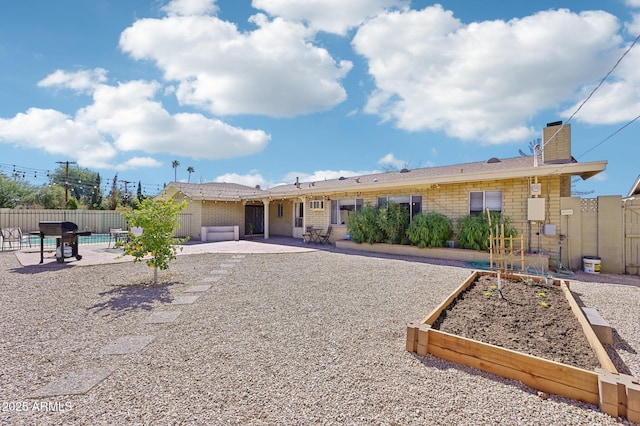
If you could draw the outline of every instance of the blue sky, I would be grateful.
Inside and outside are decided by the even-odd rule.
[[[626,195],[640,172],[637,148],[640,130],[640,78],[640,45],[628,50],[640,32],[640,0],[507,2],[494,0],[485,1],[323,0],[60,0],[53,2],[25,0],[4,5],[0,18],[0,171],[10,175],[14,166],[30,183],[41,184],[60,161],[70,161],[100,173],[105,184],[117,173],[119,179],[141,183],[149,195],[174,179],[173,159],[179,161],[177,180],[196,182],[227,181],[266,188],[299,180],[317,180],[402,168],[429,167],[516,156],[538,138],[547,122],[567,121],[627,50],[627,55],[571,120],[573,153],[579,162],[608,160],[607,172],[575,185],[575,191],[593,191],[593,195]]]

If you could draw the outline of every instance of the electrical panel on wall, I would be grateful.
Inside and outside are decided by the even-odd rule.
[[[539,183],[535,183],[530,185],[530,195],[533,196],[540,196],[542,193],[542,185]]]
[[[530,221],[543,222],[545,219],[545,198],[528,198],[528,203],[527,220]]]

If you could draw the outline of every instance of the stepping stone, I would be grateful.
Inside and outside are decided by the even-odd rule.
[[[220,267],[223,268],[233,268],[237,265],[235,264],[221,264]]]
[[[222,274],[220,275],[228,274],[229,272],[229,271],[222,269],[218,269],[220,270],[213,270],[209,272],[212,274]]]
[[[232,258],[227,260],[228,262],[232,262],[236,264],[242,261],[242,259],[238,259]]]
[[[205,277],[200,280],[203,282],[218,282],[221,278],[221,276],[212,276],[210,277]]]
[[[161,311],[159,312],[154,312],[148,317],[144,320],[142,322],[146,324],[156,324],[171,323],[175,321],[181,313],[181,311]]]
[[[241,259],[245,258],[245,255],[236,255],[232,256],[232,259]]]
[[[100,353],[106,355],[121,355],[139,352],[141,350],[147,345],[154,340],[155,336],[149,335],[144,336],[123,336],[105,346]]]
[[[114,370],[104,368],[90,369],[71,372],[65,376],[48,384],[34,393],[31,397],[33,398],[50,397],[64,395],[78,395],[85,394],[95,386],[107,378]]]
[[[201,296],[199,295],[189,295],[187,296],[177,296],[172,300],[170,304],[173,305],[185,305],[192,304]]]
[[[192,293],[205,292],[209,290],[212,286],[210,285],[194,285],[185,290],[186,293]],[[212,278],[214,277],[209,277]]]

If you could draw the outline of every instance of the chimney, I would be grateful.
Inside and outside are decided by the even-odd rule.
[[[547,123],[547,127],[543,129],[543,137],[542,160],[542,164],[559,164],[568,163],[573,161],[571,151],[571,124],[562,125],[562,121],[556,121],[558,122]]]

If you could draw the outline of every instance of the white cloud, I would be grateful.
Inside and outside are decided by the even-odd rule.
[[[331,109],[346,99],[346,92],[341,82],[353,65],[347,61],[336,62],[327,50],[312,45],[313,32],[300,24],[288,22],[280,18],[269,20],[263,15],[255,15],[250,20],[259,27],[253,31],[241,33],[234,24],[209,16],[172,16],[162,19],[140,19],[121,33],[120,48],[136,60],[153,60],[163,72],[165,79],[177,82],[176,95],[180,103],[204,109],[221,116],[239,114],[258,114],[276,117],[288,117]]]
[[[40,87],[60,87],[70,89],[79,92],[92,92],[96,86],[107,81],[107,71],[101,68],[97,68],[92,70],[82,70],[74,72],[67,72],[63,70],[57,70],[36,84]]]
[[[343,35],[350,29],[359,26],[368,18],[375,16],[383,10],[408,6],[408,0],[309,0],[305,1],[295,0],[252,0],[252,7],[266,11],[270,16],[279,16],[288,20],[305,22],[313,29]]]
[[[107,142],[103,138],[96,128],[85,123],[75,121],[70,117],[58,111],[47,109],[30,108],[26,113],[20,113],[10,119],[0,119],[0,140],[24,148],[37,149],[76,160],[81,167],[104,167],[116,155],[116,150]]]
[[[640,0],[626,0],[625,2],[627,6],[635,8],[640,8]]]
[[[378,164],[382,165],[383,167],[388,168],[395,170],[399,170],[407,166],[408,162],[404,160],[397,159],[392,152],[383,157],[378,160]]]
[[[627,31],[631,36],[636,37],[639,33],[640,35],[640,13],[634,13],[630,22],[626,23],[625,26]]]
[[[195,15],[212,14],[217,12],[218,8],[216,5],[216,0],[172,0],[165,6],[161,8],[164,11],[170,16],[182,16]]]
[[[263,189],[267,188],[268,183],[263,177],[262,175],[256,172],[257,173],[251,173],[244,175],[233,173],[229,173],[219,176],[214,179],[214,182],[221,182],[234,183],[254,187],[258,185]]]
[[[594,124],[615,124],[632,120],[640,114],[640,75],[637,70],[640,69],[640,47],[636,46],[625,56],[609,79],[603,83],[576,115],[574,120]],[[569,117],[575,112],[583,101],[594,89],[595,85],[585,86],[581,93],[578,102],[562,112],[562,117]]]
[[[150,157],[135,157],[118,164],[113,164],[119,154],[138,151],[150,154],[165,153],[192,158],[223,159],[253,154],[264,149],[271,137],[262,130],[249,130],[231,126],[217,119],[211,119],[196,113],[171,114],[154,98],[161,85],[154,82],[133,81],[113,86],[101,84],[93,87],[93,103],[77,111],[74,118],[58,111],[33,108],[10,119],[0,119],[0,142],[10,143],[25,148],[36,148],[77,160],[78,164],[84,167],[130,169],[138,167],[156,167],[160,164]],[[67,80],[61,78],[63,86]]]
[[[217,119],[210,119],[200,114],[188,113],[171,114],[163,108],[161,104],[152,99],[160,87],[157,83],[134,81],[116,86],[101,86],[95,91],[93,104],[80,110],[77,115],[78,119],[84,122],[93,123],[98,130],[113,136],[114,146],[121,151],[142,151],[148,153],[168,153],[176,155],[214,159],[229,158],[256,153],[265,148],[270,138],[267,134],[260,130],[246,130],[233,127]]]
[[[366,23],[360,28],[353,41],[354,48],[367,59],[370,71],[378,88],[369,98],[365,111],[395,122],[399,128],[414,131],[444,131],[447,135],[466,140],[478,139],[490,143],[499,143],[529,138],[537,134],[537,130],[525,124],[536,113],[576,98],[576,90],[582,84],[594,82],[605,73],[620,52],[619,23],[615,17],[605,12],[589,11],[578,14],[565,10],[544,11],[521,19],[488,21],[465,25],[437,4],[422,10],[409,10],[385,13]]]
[[[163,166],[160,162],[153,158],[149,157],[133,157],[124,162],[117,165],[116,168],[118,170],[133,170],[143,168],[151,168],[149,167],[157,168]]]

